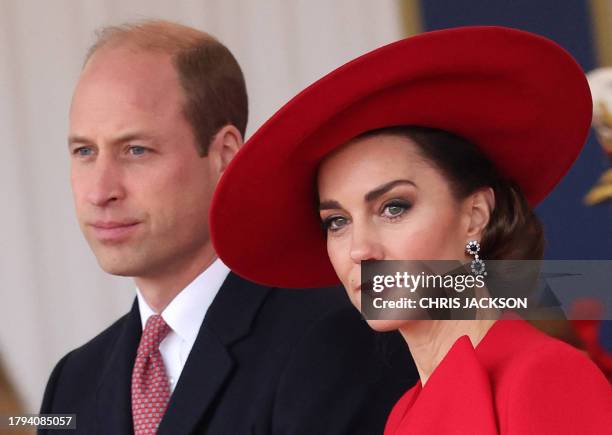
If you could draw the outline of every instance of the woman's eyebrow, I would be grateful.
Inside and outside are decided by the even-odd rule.
[[[366,202],[371,202],[396,186],[402,184],[409,184],[416,187],[415,183],[410,180],[402,179],[398,179],[386,183],[372,190],[365,195],[364,198]]]
[[[339,209],[343,208],[342,207],[338,201],[332,200],[328,200],[326,201],[320,202],[319,206],[319,210]]]
[[[385,193],[393,188],[398,185],[404,184],[408,184],[417,187],[413,181],[405,179],[397,179],[386,183],[374,189],[367,193],[364,197],[366,202],[370,202],[374,200]],[[318,207],[319,211],[333,209],[342,209],[341,205],[338,201],[334,200],[326,200],[320,202]]]

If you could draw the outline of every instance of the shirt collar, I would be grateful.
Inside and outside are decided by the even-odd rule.
[[[179,293],[161,313],[163,319],[180,338],[192,344],[195,340],[207,311],[226,278],[230,270],[220,259],[216,259],[212,264]],[[146,302],[138,287],[136,290],[143,331],[148,318],[155,313]]]

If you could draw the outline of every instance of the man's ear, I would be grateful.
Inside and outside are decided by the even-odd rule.
[[[227,167],[244,142],[241,134],[235,126],[231,125],[225,125],[217,132],[209,145],[207,158],[208,157],[215,172],[219,177]]]
[[[479,189],[470,195],[465,203],[467,214],[469,218],[469,223],[467,229],[466,237],[469,239],[481,240],[483,232],[489,222],[495,206],[495,195],[492,188],[488,187]]]

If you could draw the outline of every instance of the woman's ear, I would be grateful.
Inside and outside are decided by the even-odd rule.
[[[469,239],[481,240],[483,232],[489,222],[495,206],[495,195],[493,189],[489,187],[479,189],[470,195],[465,203],[467,210],[466,210],[469,220],[466,237]]]
[[[227,167],[244,142],[241,134],[235,126],[231,125],[224,125],[215,135],[209,146],[207,157],[209,157],[210,161],[216,176],[219,177]]]

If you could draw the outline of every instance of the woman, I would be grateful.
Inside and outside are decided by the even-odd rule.
[[[360,263],[365,260],[471,260],[476,252],[465,247],[480,247],[479,256],[484,259],[542,259],[543,248],[542,228],[531,209],[553,189],[579,153],[589,128],[592,106],[584,74],[565,51],[547,39],[524,32],[500,27],[469,27],[428,33],[391,44],[360,57],[319,80],[289,102],[256,133],[231,164],[217,188],[211,212],[212,237],[219,255],[236,273],[265,284],[294,287],[329,285],[341,280],[354,306],[361,308]],[[577,350],[543,334],[522,320],[498,320],[491,315],[476,316],[476,320],[377,320],[368,322],[377,330],[399,329],[416,363],[421,380],[399,400],[388,419],[385,434],[438,434],[601,434],[612,429],[612,390],[600,371]]]

